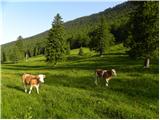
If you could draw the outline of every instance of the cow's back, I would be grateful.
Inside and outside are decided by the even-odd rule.
[[[28,74],[24,74],[23,73],[22,78],[23,83],[28,84],[29,84],[31,78],[29,77],[32,75]]]
[[[37,75],[25,74],[23,74],[22,79],[23,83],[27,84],[28,85],[32,83],[30,83],[32,79],[37,79],[38,81],[39,77]]]
[[[105,72],[104,71],[103,78],[107,79],[105,78],[110,79],[112,78],[112,71],[109,70]]]
[[[96,69],[96,72],[97,76],[102,77],[102,73],[103,69]]]

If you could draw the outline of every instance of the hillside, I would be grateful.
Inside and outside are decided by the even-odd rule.
[[[44,32],[28,38],[22,39],[20,35],[18,40],[2,45],[1,56],[1,118],[4,119],[88,119],[159,119],[159,64],[158,37],[159,33],[157,24],[159,19],[158,15],[159,5],[156,1],[151,3],[147,1],[142,2],[125,2],[112,8],[109,8],[101,12],[86,16],[64,23],[65,30],[66,34],[64,34],[63,24],[59,14],[55,17],[53,26],[51,31],[47,30]],[[24,73],[34,74],[36,76],[29,75],[24,81]],[[46,76],[44,82],[42,82],[44,75]],[[50,37],[47,43],[48,32]],[[132,56],[134,53],[137,57]],[[28,86],[27,91],[25,85]]]
[[[69,21],[65,23],[64,24],[66,31],[66,39],[70,37],[76,37],[80,34],[82,34],[85,36],[86,36],[88,32],[92,29],[99,23],[99,19],[101,15],[105,15],[107,22],[111,25],[115,24],[113,25],[119,26],[126,23],[129,17],[129,13],[134,10],[136,6],[131,2],[126,2],[111,8],[109,8],[101,12],[87,16],[75,19],[76,20]],[[48,32],[48,30],[45,31],[45,32],[38,34],[34,36],[30,37],[24,39],[25,48],[26,52],[27,50],[31,52],[35,49],[43,48],[45,46],[45,42],[47,38]],[[14,42],[10,42],[12,43],[6,43],[8,44],[1,45],[2,53],[4,50],[6,54],[10,53],[11,52],[14,44]],[[62,17],[63,19],[63,16]]]
[[[39,118],[44,119],[48,118],[52,119],[65,118],[81,118],[85,119],[89,118],[96,119],[119,119],[117,118],[126,119],[138,119],[142,118],[153,119],[158,119],[159,111],[159,97],[158,90],[159,92],[158,79],[158,61],[153,59],[150,69],[143,69],[142,60],[137,60],[129,59],[125,53],[124,55],[125,50],[122,45],[116,45],[111,48],[112,52],[101,57],[97,56],[94,52],[90,53],[90,51],[86,48],[84,49],[85,55],[83,56],[78,56],[78,50],[76,49],[71,51],[71,54],[67,61],[60,63],[55,67],[48,66],[45,60],[44,56],[38,56],[30,58],[28,62],[22,61],[16,64],[2,64],[2,79],[1,83],[2,105],[1,118],[10,118],[14,119],[19,118],[19,119],[26,118],[33,118],[37,119]],[[38,74],[42,73],[46,75],[45,83],[40,85],[40,93],[39,96],[34,88],[30,94],[25,93],[21,81],[21,74],[26,73]],[[114,68],[117,72],[117,77],[113,77],[113,78],[109,83],[109,87],[106,87],[104,83],[99,81],[99,85],[97,87],[94,83],[95,79],[95,68],[100,68],[109,69]]]

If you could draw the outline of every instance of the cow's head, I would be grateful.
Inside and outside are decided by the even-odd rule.
[[[114,69],[112,69],[112,71],[113,75],[117,76],[116,70]]]
[[[44,83],[44,78],[46,78],[46,75],[41,74],[37,75],[39,76],[39,80],[43,83]]]

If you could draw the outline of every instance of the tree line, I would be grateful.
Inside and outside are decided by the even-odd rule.
[[[67,44],[71,47],[66,49],[68,49],[67,51],[69,51],[69,49],[72,49],[83,47],[89,47],[89,43],[90,39],[88,36],[88,33],[93,30],[95,26],[97,26],[99,25],[101,16],[105,16],[106,21],[109,26],[112,25],[117,26],[113,28],[118,28],[120,24],[125,23],[123,22],[127,21],[129,13],[133,10],[136,6],[131,3],[133,2],[125,2],[112,8],[109,8],[101,12],[87,16],[83,17],[64,23],[65,34],[65,38],[67,42]],[[23,41],[24,47],[24,51],[29,54],[27,55],[30,57],[41,54],[45,52],[46,45],[48,37],[49,31],[46,31],[44,32],[28,38],[24,38]],[[15,42],[17,41],[14,41],[3,45],[1,45],[1,52],[5,53],[4,54],[3,56],[6,56],[6,60],[8,61],[12,61],[9,59],[15,57],[11,54],[15,46]],[[114,31],[119,31],[119,29],[114,29]],[[117,40],[119,39],[114,38]],[[68,55],[69,52],[67,52]],[[13,57],[8,57],[11,56]]]
[[[86,47],[90,47],[90,50],[94,50],[101,56],[109,51],[110,46],[114,44],[123,43],[125,47],[129,47],[128,55],[133,58],[145,58],[145,67],[148,68],[150,60],[155,52],[158,48],[158,37],[159,31],[158,27],[159,21],[158,15],[159,16],[158,10],[159,10],[158,2],[154,1],[144,1],[140,2],[134,2],[131,4],[136,4],[136,9],[130,13],[130,15],[127,21],[119,23],[119,22],[110,23],[106,20],[106,16],[102,14],[99,18],[98,24],[94,25],[85,30],[88,32],[81,31],[83,32],[74,33],[72,30],[72,34],[67,34],[69,30],[65,30],[65,27],[61,17],[58,13],[55,17],[52,24],[52,28],[49,31],[47,40],[44,46],[38,49],[35,47],[31,55],[30,51],[24,51],[21,46],[22,46],[23,37],[18,37],[17,41],[16,41],[14,50],[19,52],[10,57],[16,62],[22,59],[27,59],[27,57],[35,56],[39,54],[45,54],[47,62],[56,64],[59,61],[63,61],[65,57],[64,56],[69,53],[70,49]],[[6,59],[5,52],[2,52],[1,56],[2,60],[0,61],[5,61]],[[79,53],[84,53],[81,48]],[[76,29],[81,29],[81,27],[80,27]]]

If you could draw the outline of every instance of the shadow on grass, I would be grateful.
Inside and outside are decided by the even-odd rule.
[[[4,67],[3,65],[2,70],[4,69],[15,70],[36,70],[47,69],[48,69],[48,70],[53,68],[46,66],[36,66],[32,65],[34,66],[23,65],[19,65],[13,64],[15,65],[10,64],[5,66]]]
[[[131,80],[127,79],[123,80],[115,78],[117,79],[110,82],[112,82],[110,88],[113,91],[120,93],[122,93],[128,96],[133,97],[137,97],[141,98],[144,97],[150,99],[158,99],[159,97],[159,92],[158,92],[159,90],[158,81],[154,81],[149,79],[135,79],[135,78]]]
[[[17,90],[23,92],[24,92],[24,90],[22,86],[16,86],[6,85],[6,87]]]
[[[46,78],[45,84],[49,85],[50,86],[57,86],[72,87],[77,88],[90,89],[94,87],[95,87],[94,82],[94,77],[90,76],[77,77],[73,77],[65,75],[48,75],[47,80]]]
[[[105,69],[112,69],[112,68],[116,69],[117,73],[119,72],[123,73],[134,72],[138,72],[144,74],[142,73],[158,74],[159,72],[158,67],[153,67],[149,69],[144,69],[143,66],[142,61],[137,61],[128,59],[128,58],[125,57],[127,56],[123,56],[119,57],[117,56],[113,58],[106,58],[108,57],[101,58],[95,59],[97,58],[91,59],[84,59],[78,60],[74,62],[68,62],[68,63],[64,65],[62,64],[52,67],[54,66],[46,66],[38,65],[40,66],[31,65],[33,66],[23,65],[19,65],[13,64],[15,65],[10,64],[3,66],[2,67],[2,71],[3,69],[12,70],[55,70],[59,71],[64,70],[73,70],[71,69],[80,70],[91,70],[96,71],[94,70],[98,68]]]
[[[101,85],[100,83],[97,87],[94,83],[95,79],[94,76],[89,76],[75,77],[67,75],[48,75],[48,77],[45,83],[46,84],[50,86],[59,86],[75,88],[79,88],[87,90],[94,91],[100,93],[105,91],[108,92],[108,91],[115,92],[122,94],[124,94],[131,97],[144,97],[150,99],[158,99],[158,81],[152,81],[148,79],[144,80],[145,79],[135,79],[131,80],[129,79],[123,80],[119,79],[116,77],[111,80],[108,87],[105,86],[105,82],[102,83],[103,80],[101,81]]]
[[[33,66],[23,65],[15,65],[17,64],[11,65],[7,64],[7,65],[2,67],[5,69],[14,70],[54,70],[59,71],[58,75],[53,75],[47,74],[47,78],[45,84],[53,86],[53,85],[58,86],[63,86],[70,87],[81,88],[89,90],[96,90],[100,91],[105,88],[96,87],[98,88],[96,89],[94,82],[95,79],[94,76],[84,76],[78,75],[78,77],[74,77],[69,75],[61,75],[60,72],[66,70],[67,73],[69,69],[70,70],[89,70],[93,71],[93,75],[96,68],[109,69],[113,68],[116,69],[117,73],[128,73],[132,72],[139,73],[132,76],[132,74],[129,76],[134,77],[134,76],[138,77],[141,77],[140,74],[158,74],[159,72],[158,67],[156,67],[149,69],[143,69],[143,65],[141,60],[137,60],[137,61],[130,59],[125,55],[119,56],[121,55],[108,56],[107,58],[107,55],[103,57],[95,56],[93,56],[79,59],[79,57],[75,58],[64,65],[58,65],[54,67],[44,66],[40,65],[40,66],[31,65]],[[153,97],[157,99],[157,87],[158,85],[152,81],[148,80],[121,80],[117,78],[110,83],[114,85],[110,87],[109,86],[109,90],[122,93],[127,95],[130,96],[140,96],[138,97],[145,96],[149,98]],[[11,88],[22,90],[17,86],[18,87],[8,86]]]
[[[3,63],[0,63],[3,65],[14,64],[16,63],[14,62],[7,62]]]

